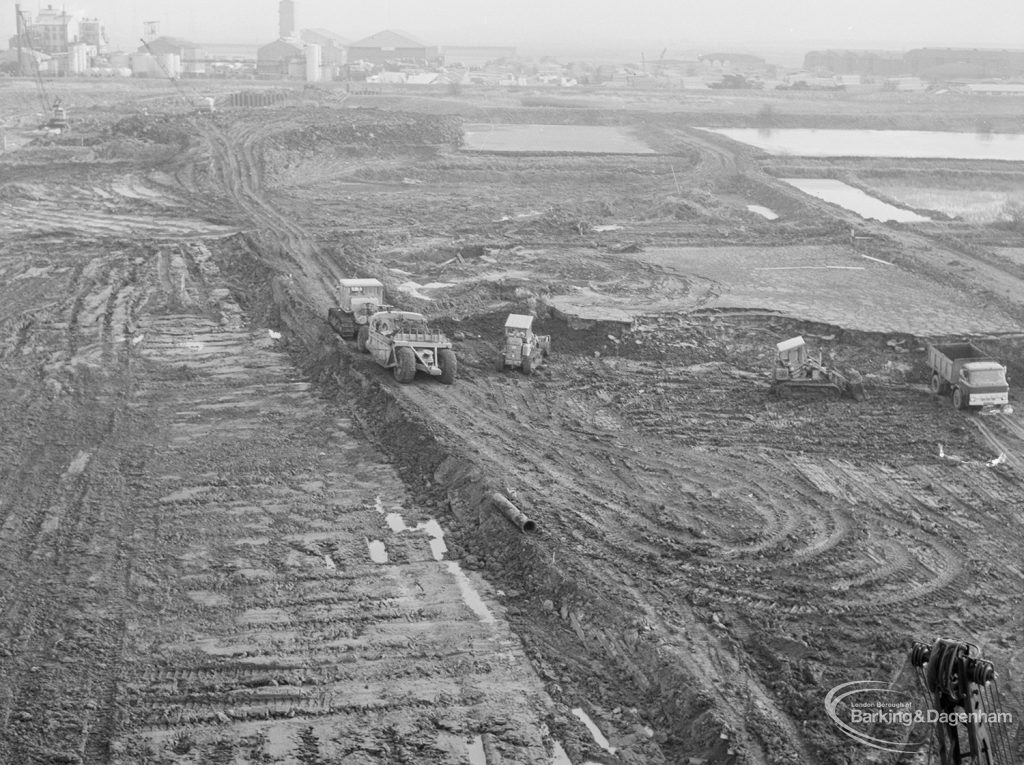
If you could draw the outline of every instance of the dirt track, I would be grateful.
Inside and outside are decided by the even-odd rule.
[[[572,760],[857,763],[865,751],[840,736],[822,711],[824,693],[845,680],[897,678],[910,641],[949,633],[976,640],[1005,672],[1004,698],[1020,712],[1020,618],[1024,435],[1019,418],[961,415],[923,387],[920,311],[910,303],[878,325],[830,300],[829,326],[802,324],[816,312],[814,295],[796,307],[734,279],[729,269],[656,256],[658,247],[729,245],[884,259],[918,295],[958,294],[963,317],[977,332],[1011,332],[1024,307],[999,285],[1021,276],[981,248],[1022,246],[1011,235],[979,232],[971,248],[958,247],[964,232],[935,225],[910,230],[856,223],[872,239],[849,243],[849,217],[794,195],[743,152],[694,137],[685,118],[634,114],[660,157],[470,157],[453,150],[457,117],[339,107],[224,113],[213,120],[131,117],[103,141],[140,141],[131,160],[44,164],[45,154],[9,155],[4,185],[2,351],[4,360],[0,660],[0,760],[22,762],[448,762],[558,762],[556,743]],[[393,290],[404,279],[456,284],[427,310],[461,340],[458,384],[400,386],[321,324],[336,278],[379,274]],[[868,402],[779,401],[768,393],[766,369],[772,344],[801,331],[868,381]],[[494,341],[506,313],[534,306],[556,341],[553,361],[534,379],[493,371]],[[630,330],[610,324],[575,330],[543,313],[559,296],[602,304],[643,314]],[[541,529],[524,538],[487,507],[489,489],[510,493]],[[584,708],[618,752],[612,757],[569,710]],[[747,202],[787,212],[779,226],[746,214]],[[992,339],[994,352],[1015,352],[1014,341]],[[441,557],[433,518],[447,532]]]

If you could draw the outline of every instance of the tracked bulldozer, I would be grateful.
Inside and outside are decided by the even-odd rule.
[[[855,373],[848,377],[824,365],[820,354],[816,356],[810,354],[802,335],[778,343],[771,390],[780,397],[802,395],[838,399],[846,395],[860,402],[865,398],[863,383],[859,375]]]

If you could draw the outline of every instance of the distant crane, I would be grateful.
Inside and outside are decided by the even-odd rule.
[[[662,72],[662,69],[665,56],[667,52],[667,46],[661,53],[656,64],[654,72],[653,71],[654,76],[660,76]]]
[[[651,74],[654,76],[660,76],[664,59],[667,52],[667,47],[662,50],[662,51],[658,59],[653,64]],[[641,69],[646,75],[647,71],[647,64],[645,54],[641,51]]]
[[[24,75],[24,62],[22,46],[23,40],[31,55],[34,78],[44,115],[49,113],[50,117],[42,127],[63,132],[69,129],[70,125],[66,110],[63,106],[61,98],[57,97],[51,103],[40,68],[37,54],[32,43],[28,22],[19,4],[16,3],[17,27],[18,64],[20,74]]]
[[[191,107],[197,106],[195,101],[185,90],[182,86],[178,78],[168,71],[157,55],[154,52],[149,43],[144,38],[140,38],[140,40],[147,51],[154,59],[157,65],[174,86],[179,95],[186,104]],[[198,110],[202,113],[212,113],[214,110],[214,99],[207,97],[201,97],[198,106]]]

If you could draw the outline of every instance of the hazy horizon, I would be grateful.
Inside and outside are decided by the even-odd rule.
[[[980,0],[969,9],[961,0],[914,0],[897,4],[887,0],[787,0],[774,4],[738,0],[722,0],[698,10],[667,0],[639,0],[631,4],[575,0],[556,5],[532,0],[510,3],[452,0],[431,4],[406,0],[386,0],[373,6],[344,9],[327,0],[295,0],[297,28],[325,28],[353,42],[385,29],[399,30],[427,45],[512,45],[524,53],[594,50],[633,52],[632,58],[659,56],[661,52],[707,50],[725,45],[748,50],[804,51],[819,47],[907,49],[924,46],[1024,48],[1024,3],[1019,0]],[[165,0],[76,0],[66,3],[22,2],[22,10],[33,15],[50,4],[81,16],[100,18],[114,47],[134,49],[143,33],[143,22],[160,21],[159,34],[185,38],[197,43],[265,44],[278,38],[278,0],[181,0],[172,3]],[[12,1],[0,19],[0,34],[5,42],[15,33],[15,6]]]

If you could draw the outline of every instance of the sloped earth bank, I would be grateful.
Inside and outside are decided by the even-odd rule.
[[[825,718],[822,699],[832,686],[855,679],[901,679],[910,640],[948,634],[975,640],[1005,673],[1004,698],[1020,714],[1022,547],[1020,468],[1024,447],[1019,417],[985,419],[961,414],[926,392],[919,342],[912,336],[873,336],[746,312],[647,315],[634,326],[575,330],[543,316],[544,297],[566,287],[530,272],[458,302],[438,319],[459,336],[460,378],[453,387],[422,379],[404,387],[326,330],[322,318],[337,276],[376,274],[439,241],[458,254],[473,237],[532,247],[580,242],[611,201],[650,239],[836,242],[846,231],[722,150],[696,143],[674,155],[675,167],[624,168],[619,160],[555,158],[553,183],[532,185],[552,170],[534,162],[519,186],[498,189],[489,179],[516,166],[447,155],[452,119],[345,110],[334,112],[219,115],[222,125],[150,118],[116,126],[114,136],[188,148],[155,169],[69,165],[40,179],[26,166],[3,198],[20,238],[3,242],[3,473],[0,536],[0,759],[13,762],[472,762],[560,762],[561,745],[573,762],[860,763],[867,757]],[[777,400],[765,380],[774,341],[803,332],[839,367],[865,373],[869,402]],[[533,378],[493,370],[494,344],[507,311],[541,308],[540,330],[555,335],[556,356]],[[787,228],[741,225],[709,190],[727,176],[731,195],[745,189],[799,219]],[[488,497],[496,489],[512,498],[540,527],[526,536],[495,512]],[[33,197],[60,211],[61,188],[84,219],[17,216]],[[540,199],[546,209],[521,224],[491,223]],[[899,232],[877,227],[878,255],[899,251]],[[991,351],[1016,359],[1019,339],[987,340]],[[453,182],[431,194],[422,181],[428,168]],[[546,203],[588,183],[600,185],[554,209]],[[609,740],[596,742],[572,710],[584,711]],[[673,184],[665,205],[650,205],[652,183]],[[602,245],[597,289],[617,261]],[[670,288],[684,300],[692,282],[680,277]],[[650,265],[628,287],[658,274]]]

